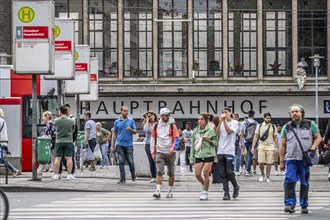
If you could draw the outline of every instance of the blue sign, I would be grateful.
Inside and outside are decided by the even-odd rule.
[[[22,26],[17,26],[16,29],[16,38],[18,39],[22,39]]]
[[[330,114],[330,100],[324,100],[324,113],[326,114]]]

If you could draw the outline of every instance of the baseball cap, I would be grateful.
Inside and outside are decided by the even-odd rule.
[[[160,116],[164,115],[165,114],[169,114],[172,112],[167,108],[162,108],[160,111]]]

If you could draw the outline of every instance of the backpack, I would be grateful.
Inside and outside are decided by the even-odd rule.
[[[257,125],[257,121],[255,121],[251,123],[247,120],[245,120],[246,124],[247,124],[246,128],[244,132],[244,138],[246,142],[251,143],[253,142],[253,140],[255,133]]]

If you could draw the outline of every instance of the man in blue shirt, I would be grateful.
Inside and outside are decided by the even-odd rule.
[[[114,122],[114,126],[113,143],[112,151],[117,151],[119,161],[120,179],[118,184],[124,183],[126,182],[124,164],[127,159],[131,174],[132,180],[133,181],[137,180],[136,179],[134,162],[133,151],[133,135],[137,133],[135,123],[133,119],[128,117],[128,107],[124,105],[121,108],[121,117]]]
[[[85,132],[85,141],[86,145],[90,148],[93,153],[96,146],[96,124],[91,118],[91,113],[89,112],[85,112],[84,115],[85,124],[84,128]],[[95,160],[90,162],[91,164],[91,168],[88,170],[92,171],[95,171],[96,169],[95,168],[96,162]]]

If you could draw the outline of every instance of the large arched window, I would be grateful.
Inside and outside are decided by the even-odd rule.
[[[327,0],[320,0],[316,1],[308,0],[298,0],[298,62],[304,63],[307,75],[311,76],[315,76],[315,69],[312,64],[313,64],[312,60],[308,58],[316,53],[326,58],[320,60],[319,76],[327,76],[327,26],[330,24],[327,24]]]
[[[187,0],[159,0],[158,19],[158,39],[159,53],[158,57],[159,65],[159,77],[178,77],[187,76],[187,72],[188,68],[187,66],[188,34],[188,21],[183,21],[180,19],[187,19]],[[172,21],[172,19],[177,19],[177,21]],[[166,21],[166,19],[171,19],[170,21]]]
[[[263,76],[292,76],[292,61],[291,57],[292,37],[292,6],[291,1],[283,0],[277,0],[275,1],[263,1],[263,64],[264,62],[263,69],[264,67]]]
[[[228,0],[228,5],[229,39],[229,76],[257,76],[257,0]]]
[[[146,77],[144,76],[152,77],[152,59],[153,61],[152,52],[152,0],[124,0],[124,76],[127,77]]]
[[[194,11],[193,15],[194,21],[194,63],[193,69],[195,72],[195,76],[222,76],[222,1],[194,0]]]

